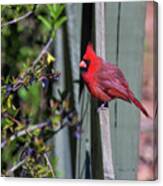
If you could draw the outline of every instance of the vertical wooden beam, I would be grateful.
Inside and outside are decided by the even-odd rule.
[[[70,152],[69,133],[68,128],[63,128],[59,133],[54,136],[54,154],[59,158],[58,163],[56,168],[60,173],[59,177],[62,178],[72,178],[71,156]],[[56,69],[61,72],[62,72],[62,75],[58,83],[54,85],[53,90],[55,97],[59,96],[58,94],[58,90],[62,91],[61,92],[65,90],[66,86],[65,81],[65,75],[64,71],[65,71],[64,67],[65,67],[64,63],[65,63],[64,59],[64,55],[63,36],[63,30],[61,27],[61,29],[57,31],[56,39],[54,44],[55,46],[55,54],[57,63],[56,64]]]
[[[113,2],[108,2],[110,3],[105,3],[105,14],[106,20],[105,18],[106,30],[106,57],[107,61],[112,62],[110,63],[116,64],[117,54],[117,49],[118,45],[117,40],[118,20],[119,8],[119,3]],[[117,143],[115,135],[116,135],[115,125],[116,121],[115,106],[116,108],[116,100],[109,102],[110,119],[111,135],[112,148],[114,171],[115,175],[115,179],[118,179],[116,172],[117,168],[116,163],[116,152],[117,146],[116,148]]]
[[[71,3],[66,5],[66,10],[68,18],[67,27],[68,25],[68,43],[70,50],[70,63],[72,67],[72,73],[73,81],[78,80],[79,80],[80,76],[79,65],[80,59],[81,43],[80,45],[81,37],[81,22],[82,8],[82,4],[78,3]],[[78,105],[79,99],[79,83],[73,83],[73,88],[75,105],[79,113],[79,103]]]
[[[78,3],[69,3],[71,4],[66,4],[66,14],[68,18],[67,25],[67,42],[69,50],[69,55],[70,59],[68,60],[67,61],[67,65],[72,67],[71,68],[72,82],[68,82],[71,83],[72,83],[72,87],[74,104],[75,108],[80,116],[79,96],[79,83],[75,83],[75,81],[79,80],[80,76],[79,68],[80,56],[80,51],[81,31],[81,18],[82,8],[82,4]],[[77,153],[76,155],[77,142],[76,138],[74,136],[74,129],[71,129],[70,127],[70,140],[71,150],[72,166],[73,178],[75,178],[76,170],[76,163]]]
[[[113,162],[112,157],[112,153],[111,138],[110,125],[109,108],[103,108],[99,110],[100,125],[101,135],[102,150],[103,164],[103,169],[104,179],[113,179],[115,178],[114,173]],[[105,12],[104,3],[96,3],[95,6],[95,16],[96,34],[96,53],[104,59],[105,59],[106,56],[105,53]]]
[[[82,120],[82,130],[81,137],[77,142],[77,149],[76,166],[76,178],[79,179],[85,179],[86,177],[86,157],[86,156],[88,152],[90,157],[90,149],[91,139],[90,130],[91,132],[90,126],[91,128],[90,122],[91,120],[90,115],[91,117],[90,108],[90,99],[89,94],[86,88],[85,86],[81,96],[80,103],[80,113]],[[91,175],[93,173],[90,173],[90,177]]]

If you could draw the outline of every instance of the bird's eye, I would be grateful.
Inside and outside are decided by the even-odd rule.
[[[89,60],[85,60],[84,58],[84,62],[88,65],[90,64],[90,61]]]

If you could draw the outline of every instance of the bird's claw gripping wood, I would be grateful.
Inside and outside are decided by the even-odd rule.
[[[99,112],[100,110],[104,110],[108,107],[108,103],[106,102],[104,102],[98,107],[97,112]]]

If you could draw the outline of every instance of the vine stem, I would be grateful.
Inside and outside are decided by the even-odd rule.
[[[27,159],[27,156],[26,158],[19,162],[7,171],[6,176],[10,176],[13,172],[24,164],[25,164],[25,163]],[[44,153],[44,157],[46,160],[48,166],[50,170],[53,177],[55,177],[55,172],[54,174],[53,168],[48,157],[47,153]]]
[[[34,12],[30,11],[28,12],[22,16],[19,17],[9,21],[1,25],[2,28],[9,25],[14,24],[20,21],[21,21],[26,18],[30,16],[30,15]]]
[[[2,28],[6,26],[11,25],[23,20],[24,19],[28,17],[33,14],[35,10],[37,5],[34,5],[32,10],[30,11],[29,11],[23,15],[17,18],[11,20],[3,24],[1,24],[1,26]]]
[[[23,160],[19,162],[10,169],[7,171],[6,175],[9,176],[10,176],[10,174],[14,172],[14,171],[20,167],[26,162],[26,158],[24,159]]]
[[[48,122],[43,122],[32,126],[30,126],[27,128],[23,130],[18,132],[10,137],[9,140],[5,140],[1,143],[1,149],[3,149],[7,143],[8,141],[11,142],[15,140],[17,138],[25,135],[28,134],[33,131],[37,129],[37,128],[41,128],[39,129],[43,128],[48,125]],[[65,127],[69,125],[69,122],[67,118],[70,114],[73,114],[71,113],[70,112],[68,116],[67,116],[63,119],[63,123],[61,124],[59,121],[58,124],[60,127],[54,130],[53,133],[54,134],[56,134],[57,133]]]
[[[55,177],[55,174],[52,166],[48,157],[47,153],[44,153],[44,157],[46,160],[48,166],[50,170],[53,177]]]
[[[28,74],[31,69],[33,69],[34,66],[38,63],[41,58],[48,50],[53,41],[53,38],[50,37],[47,43],[43,48],[37,57],[32,63],[33,64],[32,67],[31,67],[26,71],[24,76]],[[21,79],[19,79],[16,84],[13,85],[12,91],[15,92],[20,88],[23,86],[24,86],[24,81]]]
[[[24,135],[33,131],[38,128],[42,128],[48,124],[47,122],[42,122],[44,123],[39,123],[39,124],[28,127],[28,128],[21,131],[11,136],[9,139],[10,142],[14,141],[15,139]],[[7,144],[8,140],[4,140],[1,144],[1,148],[5,148],[3,147]]]
[[[37,58],[33,61],[33,65],[35,66],[44,54],[45,54],[52,43],[53,39],[54,38],[50,37],[47,43],[41,51]]]

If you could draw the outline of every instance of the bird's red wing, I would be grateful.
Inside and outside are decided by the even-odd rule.
[[[97,71],[95,75],[96,79],[96,80],[103,90],[105,92],[112,97],[118,97],[127,101],[129,101],[128,96],[128,84],[123,74],[119,68],[115,65],[109,63],[105,63],[101,68],[99,71]]]
[[[108,70],[106,71],[110,71],[109,69],[111,69],[111,70],[112,75],[114,79],[117,79],[117,81],[120,81],[118,82],[124,86],[124,87],[128,88],[128,83],[124,76],[122,71],[118,68],[119,67],[115,65],[110,63],[105,63],[104,67],[106,67],[104,68]]]
[[[128,94],[128,93],[127,89],[123,87],[124,86],[118,84],[118,83],[106,81],[102,81],[104,82],[101,84],[103,86],[104,92],[105,92],[110,96],[113,98],[118,97],[116,98],[120,98],[124,100],[129,101]]]
[[[108,90],[108,94],[114,98],[115,97],[120,98],[126,101],[130,101],[128,97],[129,96],[125,94],[121,92],[121,91],[114,88],[112,88]]]
[[[109,101],[113,98],[109,96],[110,95],[106,93],[108,92],[105,92],[101,87],[100,89],[100,85],[95,85],[91,84],[91,86],[88,86],[89,92],[90,90],[91,95],[100,100],[106,102],[107,101]]]

